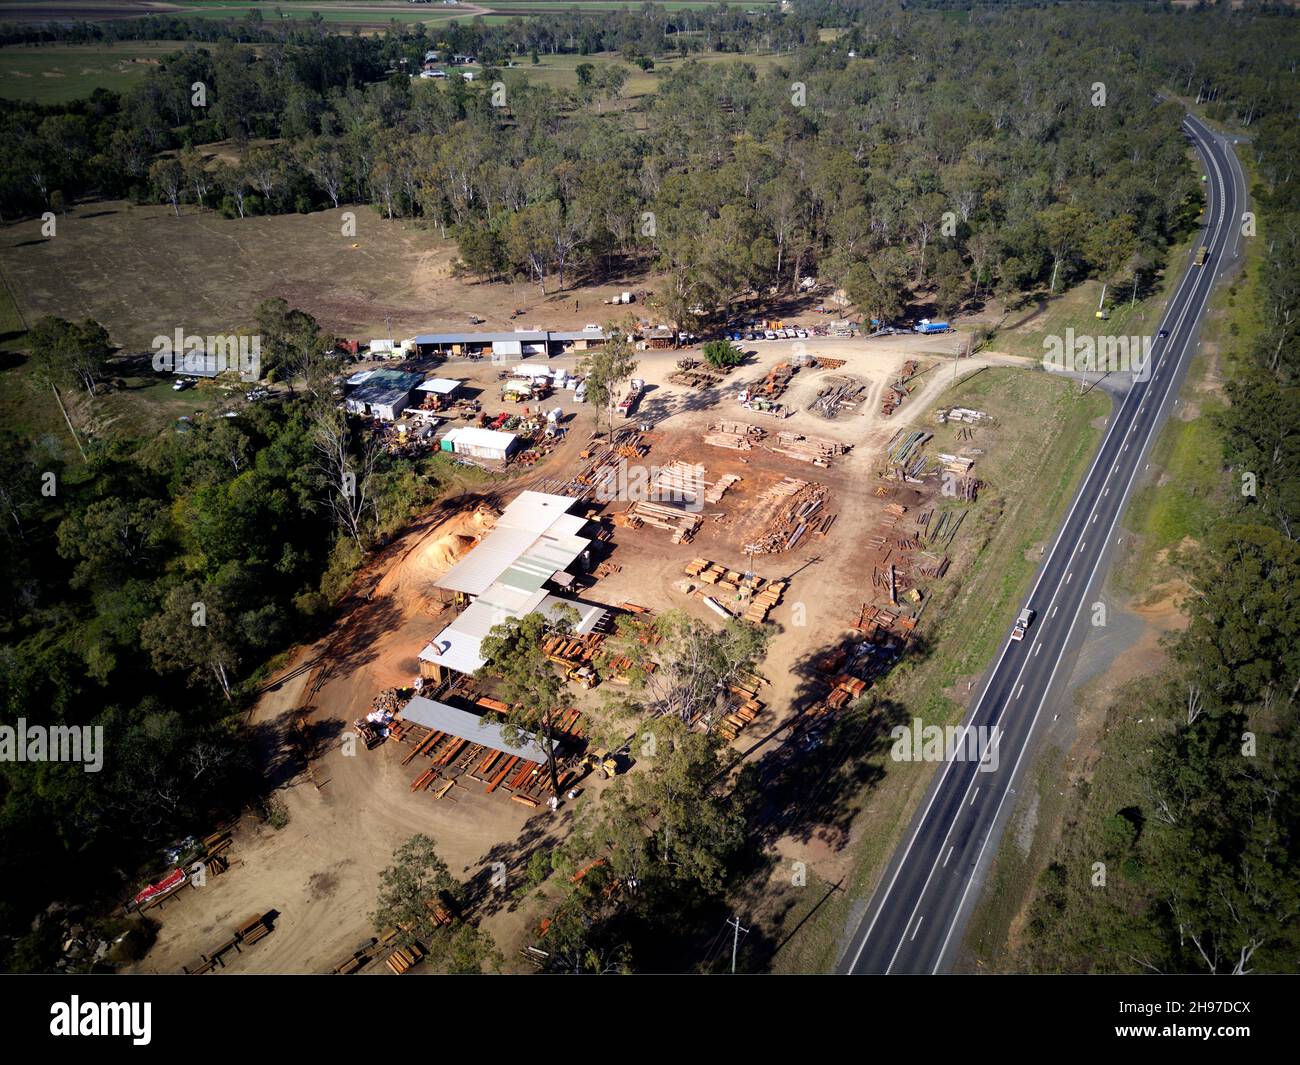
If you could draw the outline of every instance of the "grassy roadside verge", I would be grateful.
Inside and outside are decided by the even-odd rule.
[[[965,556],[954,577],[936,589],[924,625],[933,649],[926,659],[902,664],[879,688],[880,696],[898,701],[929,723],[956,723],[963,714],[967,682],[973,682],[995,652],[1014,608],[1058,525],[1098,443],[1111,400],[1097,389],[1080,398],[1075,383],[1037,371],[998,367],[975,375],[943,394],[937,405],[960,404],[988,411],[998,421],[989,438],[976,437],[976,445],[986,449],[977,470],[987,484],[962,530],[965,543],[953,542]],[[780,972],[828,971],[834,966],[854,901],[865,899],[931,779],[933,765],[878,760],[885,781],[857,799],[863,810],[855,835],[852,870],[838,890],[825,899],[829,885],[812,881],[782,920],[784,941],[773,966]],[[938,427],[931,448],[936,452],[954,449],[953,427]]]
[[[1259,326],[1257,315],[1261,238],[1243,242],[1244,268],[1228,286],[1215,290],[1201,334],[1201,344],[1191,363],[1172,415],[1151,450],[1152,476],[1135,492],[1122,519],[1126,545],[1111,572],[1107,587],[1135,606],[1148,602],[1179,576],[1179,547],[1200,540],[1214,523],[1228,487],[1222,473],[1222,440],[1213,415],[1227,406],[1219,388],[1225,370],[1220,353],[1228,346],[1248,349]],[[1075,741],[1075,760],[1095,765],[1086,788],[1062,789],[1063,752],[1052,747],[1041,756],[1014,814],[967,934],[967,948],[983,967],[1006,971],[1016,967],[1015,930],[1041,891],[1050,865],[1084,861],[1082,855],[1104,853],[1107,814],[1130,802],[1136,793],[1133,776],[1142,762],[1147,740],[1139,722],[1125,720],[1118,691],[1101,692],[1094,682],[1072,693],[1073,714],[1083,722]],[[1104,714],[1086,714],[1104,700]],[[1242,159],[1249,180],[1252,176],[1248,160]]]

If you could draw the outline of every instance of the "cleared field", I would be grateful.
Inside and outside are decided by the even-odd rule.
[[[476,7],[459,8],[436,5],[351,4],[347,5],[315,4],[293,4],[283,5],[251,2],[219,3],[198,2],[194,0],[179,0],[178,6],[186,17],[229,20],[243,19],[254,10],[262,15],[264,20],[285,19],[309,19],[317,15],[326,23],[381,27],[394,20],[403,23],[433,23],[446,22],[456,18],[469,19],[483,10]]]
[[[517,65],[506,70],[503,75],[508,84],[510,77],[518,77],[533,83],[559,89],[576,89],[578,85],[577,68],[584,63],[595,65],[612,63],[624,68],[629,75],[621,96],[627,98],[641,97],[656,91],[662,79],[684,62],[721,63],[745,62],[754,66],[761,75],[788,57],[770,54],[750,55],[711,52],[693,57],[689,60],[675,59],[670,60],[656,59],[653,70],[645,71],[612,53],[599,53],[587,55],[559,55],[539,56],[539,63],[533,64],[526,59],[516,61]]]
[[[101,43],[92,45],[11,46],[0,49],[0,98],[32,101],[45,104],[60,103],[88,96],[96,89],[101,88],[122,92],[137,84],[162,57],[184,47],[184,42],[158,41],[148,42]]]

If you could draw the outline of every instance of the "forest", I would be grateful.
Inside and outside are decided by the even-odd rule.
[[[1034,921],[1061,953],[1031,960],[1039,968],[1294,969],[1297,943],[1297,578],[1300,244],[1295,19],[1289,10],[1177,10],[1145,5],[910,5],[813,1],[790,13],[640,11],[338,35],[318,23],[151,19],[0,31],[0,43],[150,39],[185,41],[135,89],[56,106],[0,101],[0,216],[7,223],[103,198],[206,209],[231,217],[359,205],[457,239],[460,270],[479,279],[528,278],[546,291],[638,270],[655,274],[654,310],[680,327],[724,323],[752,292],[794,290],[806,274],[840,285],[863,314],[890,320],[911,308],[952,315],[993,295],[1011,303],[1097,278],[1124,296],[1150,292],[1172,244],[1193,232],[1199,203],[1176,95],[1247,132],[1269,248],[1262,270],[1262,334],[1235,359],[1222,431],[1224,479],[1256,475],[1254,495],[1225,494],[1223,522],[1192,563],[1191,624],[1177,646],[1178,669],[1145,697],[1170,722],[1153,755],[1149,806],[1114,829],[1139,883],[1126,907],[1081,929],[1075,896],[1047,875]],[[57,946],[32,924],[56,882],[85,897],[120,889],[123,875],[214,815],[256,799],[265,787],[241,716],[276,656],[327,624],[359,562],[447,489],[447,467],[386,460],[336,418],[325,387],[327,337],[305,314],[272,301],[258,313],[270,367],[305,383],[285,404],[197,427],[185,440],[104,432],[77,450],[0,426],[0,699],[7,722],[28,714],[112,731],[115,755],[99,775],[58,763],[0,765],[0,949],[7,969],[43,970]],[[703,913],[754,865],[738,825],[746,795],[716,797],[717,752],[664,723],[671,778],[626,785],[618,801],[653,803],[684,785],[713,822],[692,829],[694,879],[639,898],[635,912],[567,914],[564,935],[598,938],[614,969],[661,948],[677,912]],[[100,395],[120,354],[97,323],[43,320],[19,346],[50,389]],[[644,98],[627,99],[612,57],[633,61],[733,51],[727,62],[678,61]],[[417,82],[408,75],[428,50],[476,52],[489,68],[479,81]],[[530,55],[593,54],[590,71],[572,91],[529,83]],[[645,876],[657,842],[615,817],[617,871]],[[363,509],[345,509],[330,488],[340,454],[370,471]],[[1242,768],[1242,732],[1257,732],[1261,755]],[[761,70],[745,53],[780,53]]]

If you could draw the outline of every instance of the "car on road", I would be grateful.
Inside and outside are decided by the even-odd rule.
[[[1161,339],[1167,338],[1169,335],[1169,330],[1161,328],[1158,332],[1157,336]]]
[[[1011,639],[1015,641],[1019,641],[1023,639],[1028,629],[1031,625],[1036,615],[1035,611],[1028,607],[1024,607],[1020,613],[1015,626],[1012,632]]]

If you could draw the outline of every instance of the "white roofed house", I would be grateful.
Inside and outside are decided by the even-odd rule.
[[[536,612],[557,620],[570,611],[577,614],[571,629],[582,635],[607,625],[609,614],[604,608],[556,594],[569,584],[569,574],[583,571],[589,563],[592,538],[583,535],[587,519],[568,512],[577,499],[526,490],[507,506],[490,532],[434,584],[469,605],[419,653],[421,676],[440,684],[455,674],[472,674],[485,663],[479,647],[494,626]]]

